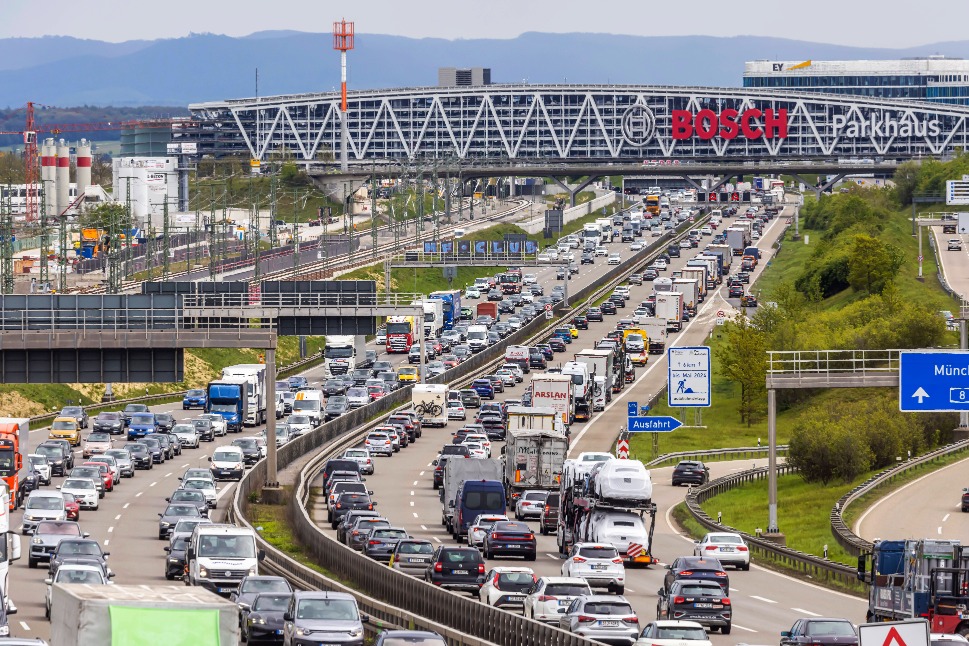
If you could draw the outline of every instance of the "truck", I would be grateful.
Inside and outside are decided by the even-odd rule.
[[[707,294],[707,290],[706,271],[705,267],[687,266],[681,270],[680,275],[681,279],[692,279],[696,281],[699,295],[698,302],[703,302]]]
[[[520,294],[522,290],[523,278],[522,272],[518,269],[509,269],[498,275],[498,284],[502,293],[507,295]]]
[[[324,357],[324,375],[328,378],[340,375],[347,375],[356,369],[358,358],[364,357],[366,353],[366,340],[365,336],[341,335],[325,336]]]
[[[567,427],[574,422],[575,410],[571,377],[558,373],[540,373],[532,376],[530,383],[531,395],[531,402],[533,407],[552,407],[560,417],[562,424]]]
[[[88,646],[94,644],[195,644],[199,646],[215,646],[241,643],[238,605],[214,593],[180,585],[66,585],[58,583],[51,587],[50,641],[59,646]]]
[[[647,317],[639,320],[640,327],[646,331],[648,342],[648,354],[664,354],[668,331],[666,320],[656,317]]]
[[[443,302],[437,299],[432,299],[428,298],[412,303],[415,305],[421,305],[424,311],[423,326],[423,332],[424,338],[438,337],[444,330]]]
[[[969,579],[969,551],[957,540],[930,539],[876,540],[870,552],[858,556],[857,579],[869,585],[867,622],[877,622],[924,618],[928,621],[932,633],[952,634],[969,632],[969,616],[955,609],[969,607],[969,591],[966,586]]]
[[[594,377],[593,404],[593,411],[599,411],[604,410],[607,403],[611,401],[614,384],[617,377],[613,370],[613,351],[609,349],[585,349],[574,354],[575,362],[585,363],[589,371]],[[596,382],[598,378],[603,378],[603,388]]]
[[[627,365],[627,356],[623,345],[613,338],[605,338],[595,343],[595,349],[600,350],[609,350],[612,354],[612,372],[615,377],[612,389],[613,394],[619,393],[624,389],[626,381],[625,376]]]
[[[492,301],[493,302],[481,302],[476,305],[475,314],[477,316],[482,316],[486,315],[491,317],[494,322],[499,320],[498,306],[497,303]]]
[[[658,216],[661,210],[660,199],[660,195],[656,194],[648,194],[644,200],[646,211],[650,213],[653,216]]]
[[[724,244],[722,245],[710,245],[704,250],[704,254],[709,255],[719,255],[720,259],[721,273],[724,274],[729,274],[733,256],[731,247]]]
[[[611,241],[613,234],[613,224],[611,218],[597,218],[595,222],[600,228],[601,234],[601,242],[605,243]]]
[[[573,361],[564,363],[561,369],[562,374],[570,377],[572,382],[575,411],[574,417],[576,421],[587,421],[591,419],[592,409],[593,385],[588,368],[584,363]]]
[[[665,319],[667,323],[667,331],[680,332],[682,325],[683,301],[683,297],[682,293],[676,292],[661,292],[656,294],[655,310],[656,318]]]
[[[509,406],[507,410],[508,430],[542,430],[553,431],[565,434],[565,427],[556,411],[552,407],[516,406]]]
[[[29,418],[0,418],[0,474],[9,492],[8,503],[10,511],[19,508],[23,501],[23,493],[20,486],[19,473],[23,464],[23,455],[28,447],[29,437]]]
[[[497,459],[449,459],[444,470],[443,482],[439,492],[442,504],[442,523],[450,534],[455,534],[454,517],[457,504],[456,496],[462,484],[467,480],[485,480],[502,481],[502,463]]]
[[[629,358],[634,365],[641,366],[645,366],[648,362],[648,355],[647,351],[648,341],[648,336],[646,331],[642,328],[630,327],[622,330],[624,347]]]
[[[724,230],[725,240],[725,244],[732,249],[732,255],[737,256],[742,255],[742,251],[750,242],[748,235],[743,228],[735,227],[729,227]]]
[[[443,290],[430,293],[428,298],[442,301],[443,324],[444,330],[452,330],[460,320],[461,302],[461,290]]]
[[[558,488],[562,473],[563,464],[567,455],[569,442],[566,436],[556,431],[538,430],[509,430],[506,437],[506,444],[502,449],[504,457],[504,482],[507,499],[512,509],[524,491],[537,489],[554,490]]]
[[[674,280],[673,284],[674,290],[683,294],[684,308],[691,317],[696,316],[699,300],[699,292],[698,285],[695,279],[689,278],[679,278]]]
[[[715,290],[717,285],[717,276],[712,263],[706,261],[699,257],[696,257],[687,261],[687,266],[681,272],[681,277],[684,276],[682,272],[689,268],[703,268],[704,272],[705,286],[707,292],[711,292]]]
[[[265,364],[239,364],[224,368],[222,372],[222,378],[240,377],[246,379],[247,385],[246,397],[247,407],[244,423],[250,426],[258,426],[266,423],[267,413],[266,370]]]
[[[205,412],[219,414],[226,422],[228,432],[240,432],[246,415],[247,405],[247,388],[248,380],[241,377],[233,377],[213,381],[208,384]]]
[[[506,348],[504,359],[505,363],[513,363],[519,366],[525,374],[530,373],[530,350],[529,346],[513,345]]]
[[[396,315],[387,318],[386,325],[386,351],[388,354],[395,353],[409,353],[411,345],[416,342],[417,330],[414,317],[406,315]]]
[[[709,271],[708,278],[712,277],[717,285],[722,283],[723,273],[719,256],[710,255],[705,252],[694,257],[690,262],[699,261],[706,263]]]
[[[7,615],[15,614],[18,610],[9,595],[11,587],[9,577],[10,566],[13,561],[20,559],[22,546],[20,536],[10,528],[10,513],[2,513],[0,517],[0,582],[2,582],[2,596]],[[12,507],[13,495],[5,483],[0,483],[0,509]],[[9,628],[6,624],[6,619],[0,613],[0,632],[9,636]],[[8,629],[3,633],[4,628]]]
[[[446,427],[448,420],[447,410],[448,386],[444,384],[415,384],[411,391],[413,408],[421,418],[422,425]]]
[[[597,223],[585,223],[580,234],[583,241],[593,243],[597,245],[603,240],[602,227]]]

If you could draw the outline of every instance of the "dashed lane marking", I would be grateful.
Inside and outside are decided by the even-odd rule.
[[[117,516],[116,514],[115,520],[120,520],[122,516],[120,515],[122,514],[118,514]]]
[[[822,615],[800,608],[793,607],[790,609],[800,614],[816,617],[821,617]]]
[[[129,507],[130,503],[126,503],[123,505],[123,509],[127,509]]]
[[[25,631],[29,631],[31,630],[28,624],[24,621],[21,621],[19,622],[21,626]]]
[[[145,492],[137,492],[139,493],[135,494],[135,497],[139,497]]]
[[[742,626],[735,623],[733,623],[731,627],[735,628],[752,633],[757,633],[758,631],[753,629]]]
[[[759,600],[766,603],[772,604],[776,604],[777,602],[773,600],[758,596],[754,595],[750,595],[750,598]]]

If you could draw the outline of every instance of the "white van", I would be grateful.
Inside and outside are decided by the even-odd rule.
[[[457,238],[462,238],[465,234],[466,236],[466,230],[462,228],[458,228],[454,230],[454,237]]]
[[[215,480],[230,479],[241,480],[244,473],[244,455],[241,447],[229,445],[217,448],[209,459],[211,463],[210,470]]]
[[[309,416],[313,422],[314,426],[318,426],[322,420],[322,404],[323,396],[321,391],[317,390],[301,390],[296,393],[296,398],[293,403],[292,414],[300,414]]]
[[[244,577],[258,575],[258,562],[264,558],[264,553],[257,551],[255,531],[251,529],[222,524],[200,524],[195,527],[189,542],[186,557],[190,585],[202,586],[212,592],[227,597],[238,590],[239,585]]]

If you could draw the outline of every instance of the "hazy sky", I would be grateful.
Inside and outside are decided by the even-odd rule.
[[[846,45],[895,48],[968,38],[965,25],[969,10],[966,0],[935,0],[924,5],[896,0],[810,0],[802,3],[776,2],[732,2],[721,0],[693,0],[689,2],[664,2],[660,0],[607,0],[601,3],[584,0],[481,0],[358,0],[354,2],[323,0],[274,0],[270,2],[250,0],[165,0],[161,3],[124,0],[0,0],[0,37],[28,37],[62,35],[111,41],[181,37],[195,31],[240,36],[263,30],[331,31],[332,22],[343,17],[355,21],[358,32],[445,38],[512,38],[525,31],[618,33],[636,35],[771,36]]]

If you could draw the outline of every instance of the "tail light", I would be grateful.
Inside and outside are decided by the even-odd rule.
[[[532,534],[527,534],[524,536],[524,540],[534,540],[534,535]]]
[[[335,509],[341,509],[342,507],[342,503],[337,503],[335,507],[337,508]]]
[[[593,617],[584,615],[580,615],[577,619],[579,623],[589,623],[594,622],[597,620]]]
[[[500,574],[495,574],[495,576],[492,582],[493,587],[496,589],[500,589],[499,586],[499,580]]]
[[[694,572],[693,571],[685,570],[686,571],[682,571],[678,574],[681,576],[690,576],[694,574]]]
[[[726,577],[727,575],[727,573],[726,572],[718,571],[716,573],[715,571],[715,576],[720,577]]]
[[[638,617],[636,616],[628,616],[630,617],[625,617],[621,619],[622,622],[627,623],[637,624],[638,626]]]
[[[686,602],[685,597],[680,596],[676,596],[673,600],[674,604],[681,604]]]
[[[541,602],[546,602],[555,601],[558,599],[554,596],[544,595],[542,595],[538,597],[538,601]]]
[[[739,546],[738,545],[737,550],[741,552],[746,552],[748,551],[748,547],[744,546]]]
[[[724,605],[731,605],[731,602],[729,598],[723,598],[722,600],[721,598],[721,603]]]
[[[485,572],[485,566],[483,563],[479,563],[478,566],[478,573],[480,574],[484,574]]]
[[[705,550],[709,551],[713,551],[718,549],[718,547],[713,545],[709,545],[705,547]]]
[[[619,557],[612,559],[612,561],[610,562],[617,564],[622,564],[623,563],[623,559]]]
[[[499,536],[497,533],[493,533],[492,532],[491,537],[493,540],[497,540]]]
[[[354,530],[352,533],[353,536],[355,536],[359,535],[360,532],[358,530]]]
[[[435,563],[434,567],[434,571],[439,573],[442,572],[442,564],[440,563]]]
[[[373,510],[373,505],[371,504],[369,504],[367,508],[369,509],[367,510]]]
[[[546,513],[546,514],[550,512],[550,506],[548,505],[547,504],[544,508],[544,513]]]
[[[584,563],[588,560],[584,558],[579,556],[577,556],[573,558],[573,562],[576,563]]]
[[[380,541],[373,540],[369,540],[371,541],[368,541],[368,544],[372,546],[381,544],[380,543]]]

